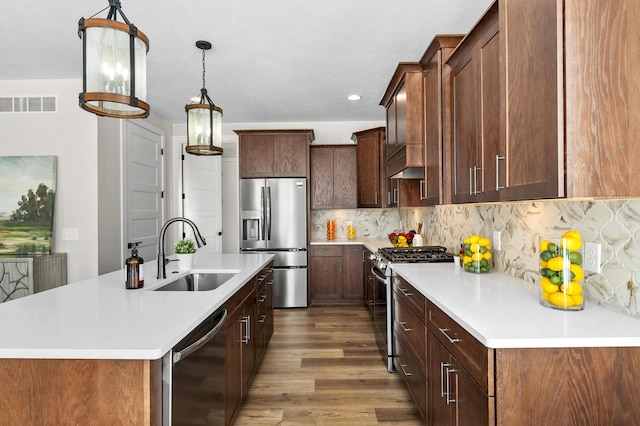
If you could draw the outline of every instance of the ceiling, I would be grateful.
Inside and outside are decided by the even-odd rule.
[[[466,33],[493,0],[250,0],[121,0],[122,9],[129,20],[149,37],[147,101],[151,106],[151,112],[173,122],[186,122],[184,107],[202,86],[202,52],[195,47],[195,40],[209,40],[214,46],[206,55],[206,87],[214,102],[224,110],[224,120],[231,123],[264,122],[371,121],[384,120],[384,109],[378,104],[398,63],[418,61],[435,34]],[[21,0],[6,2],[0,16],[0,80],[12,80],[81,78],[82,61],[81,42],[77,34],[77,23],[80,17],[89,18],[108,6],[108,0]],[[362,95],[362,100],[355,102],[345,99],[353,93]],[[96,15],[106,19],[106,11]]]

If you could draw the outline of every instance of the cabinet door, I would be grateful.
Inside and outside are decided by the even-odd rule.
[[[477,116],[478,100],[476,63],[472,47],[465,46],[466,51],[459,53],[461,64],[452,69],[452,102],[453,124],[452,157],[452,200],[456,203],[470,202],[475,200],[473,187],[477,179],[478,156],[477,151]]]
[[[357,207],[362,208],[374,208],[382,206],[382,195],[381,190],[382,170],[381,165],[382,161],[382,149],[381,140],[385,131],[373,131],[367,133],[359,134],[357,140]]]
[[[449,380],[451,399],[455,400],[452,403],[454,424],[460,426],[495,425],[495,409],[494,398],[489,398],[452,356],[450,359],[450,366],[447,372],[450,376]]]
[[[252,297],[247,298],[240,309],[241,313],[239,320],[239,324],[241,332],[241,375],[242,379],[241,384],[241,395],[244,399],[248,393],[250,380],[254,371],[255,363],[256,326],[255,313],[255,293]]]
[[[397,114],[396,99],[397,98],[393,97],[386,111],[386,129],[385,152],[385,160],[389,158],[396,152],[397,140],[397,133],[396,118]]]
[[[343,262],[344,266],[343,285],[343,301],[346,303],[355,303],[362,304],[364,290],[363,283],[363,257],[364,255],[362,246],[358,245],[351,246],[346,244],[343,248]]]
[[[395,95],[396,113],[396,143],[392,148],[394,152],[387,152],[387,158],[392,157],[394,153],[407,144],[407,90],[406,86],[403,82]]]
[[[441,63],[440,61],[441,53],[439,50],[431,61],[424,75],[425,105],[425,153],[424,164],[425,176],[424,180],[421,184],[420,193],[422,204],[426,206],[437,205],[440,200],[440,178],[442,171],[442,160],[443,116],[442,107],[443,103],[442,94]]]
[[[478,117],[480,125],[478,131],[480,148],[479,149],[481,171],[476,171],[478,181],[477,185],[478,201],[499,201],[498,189],[496,185],[496,159],[500,151],[500,119],[501,115],[500,106],[500,65],[501,61],[498,26],[498,20],[497,15],[478,42],[477,63],[479,70],[478,82],[479,98],[479,113]]]
[[[356,146],[347,146],[343,147],[334,147],[333,183],[333,208],[357,208],[357,155]]]
[[[225,410],[226,424],[231,424],[231,420],[234,416],[236,411],[240,405],[242,397],[242,326],[240,322],[240,315],[238,314],[228,317],[228,327],[226,333],[225,366]]]
[[[333,160],[333,148],[324,146],[312,148],[310,156],[311,160],[311,209],[326,209],[333,208],[333,195],[334,191],[333,186],[333,169],[334,165]]]
[[[451,425],[451,402],[452,396],[447,393],[447,384],[446,369],[449,365],[450,359],[449,353],[429,330],[427,340],[427,358],[428,364],[427,373],[428,395],[428,412],[429,424],[436,425]]]
[[[239,141],[239,172],[240,178],[265,177],[269,177],[273,176],[274,170],[273,166],[274,152],[274,137],[270,135],[249,134],[240,136]]]
[[[501,150],[499,164],[499,185],[504,187],[502,198],[512,200],[556,197],[562,195],[559,189],[564,181],[560,175],[564,145],[563,129],[559,129],[558,107],[561,102],[558,75],[558,21],[557,0],[538,0],[534,2],[523,0],[508,0],[508,7],[504,8],[501,32],[501,43],[506,53],[504,66],[505,78],[506,132],[506,145]]]
[[[307,175],[309,144],[309,139],[307,135],[293,134],[291,135],[278,135],[274,136],[273,149],[274,173],[274,177],[306,177]]]
[[[342,257],[316,257],[314,256],[309,258],[310,289],[311,297],[311,304],[334,303],[342,298],[342,272],[343,264]]]
[[[391,179],[387,178],[387,186],[386,207],[398,207],[399,191],[399,179]]]

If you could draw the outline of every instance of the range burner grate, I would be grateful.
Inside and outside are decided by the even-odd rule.
[[[418,247],[385,247],[379,249],[379,253],[387,260],[391,262],[402,263],[438,263],[453,262],[454,258],[452,254],[447,252],[445,247],[439,246],[422,246]]]

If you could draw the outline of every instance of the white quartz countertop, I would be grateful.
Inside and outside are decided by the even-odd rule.
[[[593,347],[617,347],[640,346],[640,320],[622,313],[611,311],[586,301],[584,311],[564,311],[547,308],[540,304],[537,285],[501,273],[475,274],[466,272],[450,263],[444,264],[393,264],[393,270],[415,287],[426,297],[456,321],[488,348]]]
[[[196,254],[193,271],[239,272],[234,277],[215,290],[199,292],[165,291],[152,291],[187,272],[176,273],[177,261],[167,264],[167,279],[156,280],[156,261],[145,262],[145,285],[143,289],[125,290],[125,271],[121,270],[8,302],[0,304],[0,358],[133,359],[159,359],[203,320],[221,306],[273,258],[273,254],[219,254],[201,249]]]

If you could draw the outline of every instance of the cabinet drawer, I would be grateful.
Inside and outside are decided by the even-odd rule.
[[[428,312],[427,326],[460,364],[487,394],[489,396],[494,396],[494,350],[488,348],[476,339],[461,326],[431,302],[427,302]]]
[[[408,306],[424,324],[426,308],[426,298],[403,278],[397,275],[393,277],[393,289],[396,297]]]
[[[401,301],[396,298],[394,301],[394,335],[401,336],[406,341],[414,356],[418,360],[420,369],[424,375],[426,372],[426,328],[419,318]]]
[[[335,246],[321,245],[319,246],[311,246],[309,252],[309,256],[320,257],[342,257],[343,253],[342,246]]]
[[[424,371],[416,360],[411,351],[407,349],[406,342],[402,335],[395,334],[394,339],[394,345],[395,349],[394,358],[395,364],[399,374],[403,377],[408,388],[422,416],[426,419],[427,413],[427,381],[425,377]],[[424,355],[421,360],[424,360]]]

